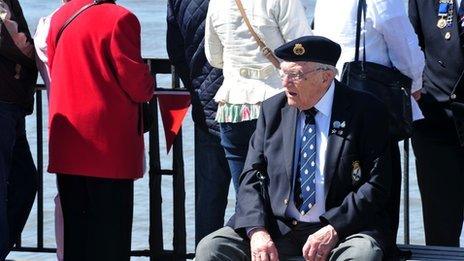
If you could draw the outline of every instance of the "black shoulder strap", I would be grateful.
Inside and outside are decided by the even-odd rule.
[[[462,86],[464,85],[464,70],[463,70],[460,75],[458,79],[454,85],[451,93],[451,97],[456,96],[458,91],[458,87],[463,88]],[[460,94],[459,96],[461,96]]]
[[[366,13],[366,4],[365,0],[359,0],[358,3],[357,18],[356,31],[356,35],[355,56],[355,61],[359,61],[359,52],[360,42],[361,34],[360,36],[361,30],[361,23],[362,17],[364,21],[364,25],[365,27]],[[364,46],[363,51],[363,61],[367,60],[366,59],[365,36],[365,34],[363,38],[363,44]]]
[[[93,6],[105,3],[114,3],[114,1],[112,0],[94,0],[94,2],[90,3],[85,5],[81,8],[69,18],[66,21],[60,29],[57,34],[55,45],[57,45],[61,36],[63,32],[70,23],[78,16],[83,12]]]

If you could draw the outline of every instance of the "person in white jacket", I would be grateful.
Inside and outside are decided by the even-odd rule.
[[[224,79],[222,84],[215,97],[218,107],[216,119],[220,123],[221,143],[225,150],[236,192],[238,191],[239,177],[243,169],[250,138],[254,131],[262,102],[283,90],[278,70],[263,54],[244,21],[235,0],[210,0],[205,27],[205,51],[207,59],[212,66],[223,69]],[[269,49],[273,50],[283,44],[299,37],[312,34],[306,19],[305,13],[300,0],[242,0],[245,12],[253,28]]]

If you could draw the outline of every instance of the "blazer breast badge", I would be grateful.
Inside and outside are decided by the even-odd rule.
[[[353,185],[356,185],[360,181],[362,173],[361,170],[361,166],[359,161],[356,161],[352,162],[352,181]]]

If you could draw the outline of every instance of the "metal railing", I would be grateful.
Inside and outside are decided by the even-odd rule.
[[[155,110],[154,126],[149,133],[149,199],[150,203],[149,218],[149,249],[137,250],[132,250],[131,256],[148,256],[152,260],[182,260],[194,258],[194,253],[187,253],[186,246],[185,192],[183,151],[182,136],[181,130],[174,142],[172,150],[172,169],[162,169],[160,157],[160,143],[158,113],[158,106],[156,98],[152,98],[150,104]],[[13,251],[52,253],[57,249],[44,247],[43,189],[43,113],[42,92],[45,90],[43,86],[39,86],[36,95],[37,158],[38,179],[39,183],[37,198],[37,246],[23,246],[20,239]],[[163,176],[172,176],[174,218],[173,231],[173,250],[164,250],[163,232],[161,182]],[[403,188],[404,238],[404,244],[409,244],[409,141],[405,141],[403,159]],[[147,59],[146,61],[155,77],[161,74],[172,74],[171,89],[180,90],[179,79],[168,59]]]
[[[195,254],[186,252],[186,232],[185,209],[185,193],[184,170],[182,137],[181,130],[174,142],[172,150],[172,169],[162,169],[160,157],[160,143],[158,113],[158,105],[155,97],[149,102],[155,111],[155,116],[154,125],[149,134],[149,203],[150,207],[149,214],[149,249],[135,250],[131,250],[131,256],[143,256],[150,257],[150,260],[179,260],[192,259]],[[43,92],[45,89],[43,85],[38,85],[36,94],[36,98],[37,156],[38,184],[37,201],[37,242],[36,246],[23,246],[20,239],[13,251],[51,253],[56,252],[56,248],[48,248],[44,246],[44,218],[43,207],[44,203],[43,190],[43,169],[44,165],[43,158],[44,145],[43,132]],[[164,250],[163,232],[161,184],[162,176],[172,176],[174,207],[173,246],[172,250]],[[155,77],[162,74],[168,74],[172,75],[171,86],[169,89],[181,90],[178,78],[168,59],[145,59]],[[163,90],[161,87],[156,90]]]

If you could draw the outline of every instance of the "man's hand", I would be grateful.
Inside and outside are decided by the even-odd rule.
[[[258,228],[250,231],[250,244],[252,259],[252,261],[279,261],[277,250],[271,237],[267,231],[263,228]]]
[[[28,41],[26,35],[23,33],[17,33],[11,36],[14,42],[20,51],[26,56],[32,59],[33,57],[34,46],[29,42]]]
[[[307,241],[303,247],[302,253],[306,261],[320,261],[327,260],[331,251],[336,245],[339,239],[336,231],[331,225],[327,225],[308,237]]]

